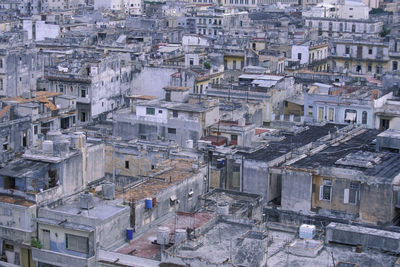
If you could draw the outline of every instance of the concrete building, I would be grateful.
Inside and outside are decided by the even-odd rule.
[[[31,248],[31,244],[37,244],[37,227],[36,223],[37,211],[37,205],[45,205],[80,191],[87,187],[89,183],[95,182],[104,177],[104,168],[99,168],[95,164],[102,164],[102,152],[104,148],[102,144],[86,144],[84,136],[78,134],[71,137],[74,148],[69,148],[70,143],[65,137],[53,132],[47,136],[50,140],[44,142],[43,149],[37,150],[31,149],[24,154],[22,159],[14,160],[1,169],[0,176],[0,190],[2,199],[0,206],[2,210],[6,210],[2,218],[3,222],[1,229],[2,244],[9,244],[9,246],[2,246],[1,255],[8,255],[8,262],[30,267],[33,261]],[[82,167],[87,165],[87,169]]]
[[[364,125],[369,128],[375,128],[374,102],[379,96],[379,92],[376,90],[371,90],[366,88],[362,88],[341,86],[337,87],[324,84],[317,83],[312,85],[308,91],[304,95],[304,102],[305,112],[304,117],[305,121],[316,122],[327,122],[344,124],[349,123]]]
[[[205,165],[200,165],[194,166],[196,161],[189,159],[172,159],[161,162],[152,169],[148,177],[136,185],[131,186],[118,192],[117,198],[121,198],[131,206],[131,224],[137,234],[141,233],[175,212],[194,212],[199,206],[198,197],[206,192],[206,186],[205,179],[207,171]],[[147,203],[151,202],[151,206]]]
[[[34,48],[27,48],[23,46],[16,45],[10,49],[8,42],[7,44],[2,44],[2,49],[0,49],[0,96],[7,97],[21,96],[25,95],[30,96],[32,92],[36,91],[36,79],[39,77],[42,66],[37,54]]]
[[[218,104],[214,101],[203,101],[195,104],[185,103],[188,98],[188,87],[165,87],[165,100],[155,99],[136,104],[135,109],[125,109],[118,112],[114,119],[114,125],[113,134],[127,140],[136,138],[149,141],[158,140],[171,140],[182,146],[189,140],[197,141],[201,137],[207,135],[209,127],[218,121],[219,113]]]
[[[383,42],[380,40],[375,40],[371,39],[367,40],[345,39],[338,39],[333,41],[332,51],[330,55],[330,63],[332,71],[343,72],[348,72],[354,74],[359,74],[372,76],[376,77],[388,71],[390,62],[389,55],[389,50],[388,43]]]
[[[310,28],[316,28],[318,31],[318,35],[324,37],[341,37],[350,38],[354,36],[357,37],[378,37],[382,30],[383,24],[382,22],[370,20],[362,20],[348,19],[332,18],[310,17],[305,17],[305,26],[308,26]]]
[[[2,145],[0,152],[0,161],[2,165],[7,162],[13,159],[16,153],[20,153],[26,148],[32,145],[32,140],[33,139],[29,138],[32,134],[31,118],[28,116],[18,116],[15,112],[14,106],[4,105],[0,113],[0,133]]]
[[[341,19],[368,20],[369,18],[369,7],[362,2],[355,1],[351,0],[343,1],[338,1],[335,0],[331,1],[325,1],[316,5],[312,7],[308,10],[303,11],[302,15],[305,17],[331,18]]]
[[[77,117],[77,124],[84,124],[94,120],[97,120],[120,107],[124,102],[123,96],[131,94],[129,92],[131,88],[135,66],[130,63],[130,58],[129,54],[119,53],[101,54],[95,53],[88,57],[73,57],[68,58],[63,62],[58,64],[57,68],[51,67],[47,68],[44,77],[48,82],[48,91],[57,92],[76,97]]]
[[[109,200],[110,196],[106,196],[103,189],[103,199],[95,197],[90,193],[84,193],[73,199],[61,204],[55,204],[49,207],[43,207],[39,208],[36,220],[38,224],[38,236],[41,246],[32,249],[32,257],[37,266],[46,266],[50,265],[63,266],[97,266],[98,253],[99,249],[108,249],[123,244],[126,237],[126,229],[130,227],[130,210],[128,206],[123,206],[120,200]]]
[[[346,135],[339,136],[310,155],[296,158],[281,168],[275,168],[282,176],[282,185],[281,206],[282,210],[289,210],[306,214],[317,214],[325,216],[379,225],[389,225],[396,221],[397,214],[396,201],[397,192],[395,186],[398,182],[399,171],[395,163],[398,157],[398,153],[388,152],[397,149],[397,134],[386,133],[382,135],[376,130],[368,130],[361,128],[356,128]],[[376,146],[371,142],[376,138]],[[301,183],[302,190],[298,190]],[[360,149],[360,144],[364,145]]]
[[[301,65],[306,66],[310,69],[316,71],[328,71],[328,58],[329,54],[328,43],[325,42],[321,43],[315,42],[307,43],[292,46],[291,57],[292,60],[298,60]]]
[[[122,1],[118,0],[107,1],[101,0],[95,0],[94,3],[94,8],[97,9],[103,9],[117,11],[123,12],[132,15],[141,15],[143,10],[143,1],[139,0],[126,0]]]
[[[23,117],[30,118],[31,122],[30,129],[21,132],[21,141],[25,148],[32,145],[37,145],[39,140],[43,140],[47,132],[52,131],[57,131],[63,129],[67,129],[75,125],[76,119],[76,99],[72,97],[62,95],[61,93],[53,92],[39,91],[34,93],[36,95],[30,98],[14,97],[0,99],[4,106],[4,111],[10,109],[13,115],[17,117]]]

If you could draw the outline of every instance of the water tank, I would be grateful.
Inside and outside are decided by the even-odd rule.
[[[132,228],[127,228],[126,231],[126,239],[130,241],[131,239],[132,241],[133,237],[134,229]]]
[[[177,229],[175,230],[174,239],[174,244],[176,244],[183,240],[185,240],[187,236],[187,233],[185,229]]]
[[[109,200],[111,200],[115,198],[115,184],[111,183],[105,183],[103,184],[102,185],[102,190],[103,198]]]
[[[42,144],[42,148],[43,152],[47,154],[51,154],[52,156],[53,152],[53,141],[49,140],[44,140]]]
[[[90,209],[94,207],[94,199],[93,194],[88,193],[90,192],[86,192],[82,194],[81,193],[79,201],[80,203],[80,208],[83,209]]]
[[[299,237],[305,239],[310,239],[314,238],[316,232],[316,228],[315,225],[302,224],[300,227],[299,232]]]
[[[54,153],[54,155],[59,156],[64,156],[68,154],[69,152],[69,148],[70,144],[69,140],[68,140],[64,138],[58,138],[58,139],[53,141]]]
[[[145,199],[145,208],[151,210],[153,206],[152,199]]]
[[[186,141],[186,147],[192,149],[193,147],[193,141],[194,140],[190,139]]]
[[[159,227],[157,233],[157,243],[161,245],[165,245],[169,244],[170,236],[170,229],[167,227]]]
[[[57,130],[55,130],[47,132],[46,136],[46,140],[49,140],[54,141],[61,137],[62,135],[62,133],[61,132]]]
[[[229,215],[229,204],[227,203],[218,203],[217,206],[216,213],[219,215]]]
[[[71,146],[76,149],[78,149],[84,147],[86,142],[86,137],[84,133],[82,132],[75,132],[71,137]]]

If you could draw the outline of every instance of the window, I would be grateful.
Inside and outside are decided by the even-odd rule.
[[[62,92],[64,91],[64,87],[63,84],[60,84],[59,87],[59,92],[63,93]]]
[[[3,68],[3,59],[0,59],[0,68]]]
[[[173,117],[176,118],[178,117],[178,111],[174,110],[173,113]]]
[[[334,108],[329,108],[328,111],[328,120],[330,121],[334,121]]]
[[[50,231],[45,229],[42,229],[42,242],[43,248],[49,250],[50,248]]]
[[[125,161],[125,169],[129,169],[129,161]]]
[[[324,185],[320,186],[320,191],[319,200],[322,200],[331,201],[332,187],[332,181],[329,179],[325,179],[323,180],[323,184]]]
[[[85,112],[81,112],[81,122],[85,122],[86,120],[86,113]]]
[[[158,113],[161,114],[162,114],[162,110],[158,110]]]
[[[362,124],[367,124],[367,113],[368,112],[364,111],[362,113]]]
[[[368,72],[371,72],[372,70],[372,65],[369,63],[367,67],[368,68]]]
[[[379,129],[381,130],[385,130],[389,129],[390,125],[390,120],[388,119],[380,119],[380,125]]]
[[[0,90],[4,90],[3,79],[0,79]]]
[[[372,55],[373,51],[372,47],[369,47],[368,50],[368,54],[371,55]]]
[[[82,98],[86,98],[86,90],[85,89],[81,89],[81,96]]]
[[[232,134],[231,136],[231,140],[234,141],[236,141],[236,143],[238,139],[238,135]]]
[[[308,115],[311,116],[313,115],[313,106],[308,106]]]
[[[354,23],[352,26],[352,32],[355,33],[356,31],[356,26]]]
[[[347,46],[345,48],[345,54],[348,55],[350,54],[350,48],[351,47]]]
[[[38,127],[36,124],[34,127],[34,134],[37,135],[38,133]]]
[[[302,54],[300,53],[299,52],[297,56],[298,60],[301,60],[302,58]]]
[[[344,189],[344,204],[357,204],[357,201],[359,197],[359,184],[355,183],[351,183],[349,188]]]
[[[393,61],[392,63],[392,67],[393,71],[399,70],[398,69],[398,62],[397,61]]]
[[[168,133],[171,134],[176,134],[176,128],[168,128]]]
[[[66,234],[66,248],[73,251],[84,253],[88,253],[88,238],[86,237],[79,236],[68,234]]]
[[[352,123],[357,121],[357,111],[355,110],[346,109],[345,112],[345,116],[344,121],[348,123]]]
[[[233,60],[233,70],[236,70],[236,60]]]
[[[326,118],[324,112],[325,114],[325,108],[323,107],[319,107],[318,110],[318,122],[321,122]]]
[[[151,108],[147,107],[146,110],[146,115],[155,115],[155,108]]]
[[[343,23],[340,23],[339,26],[339,31],[342,32],[343,30]]]

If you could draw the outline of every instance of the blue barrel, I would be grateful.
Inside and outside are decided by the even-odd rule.
[[[153,206],[152,203],[152,199],[146,199],[145,202],[145,208],[151,210]]]
[[[132,240],[133,238],[134,229],[132,228],[127,228],[126,231],[126,239],[128,240]]]

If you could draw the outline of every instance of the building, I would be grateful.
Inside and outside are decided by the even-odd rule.
[[[80,133],[71,136],[73,149],[69,147],[70,143],[65,136],[53,132],[48,135],[49,140],[43,142],[43,148],[30,149],[19,159],[15,159],[0,170],[0,190],[1,198],[0,207],[3,212],[1,217],[2,223],[0,227],[2,247],[1,255],[6,255],[8,262],[25,266],[33,266],[32,247],[37,245],[37,226],[36,222],[38,205],[43,206],[85,189],[91,183],[95,183],[104,177],[104,168],[95,165],[103,166],[103,152],[104,148],[102,144],[86,143],[86,138]],[[86,165],[87,169],[82,167]]]
[[[186,103],[189,96],[188,91],[188,87],[171,87],[165,87],[165,100],[156,99],[143,102],[137,103],[135,109],[125,109],[118,112],[114,119],[114,125],[113,134],[127,140],[135,139],[134,138],[151,141],[158,140],[165,141],[169,140],[181,145],[185,145],[187,140],[192,140],[195,142],[203,136],[207,135],[210,126],[218,122],[219,112],[218,104],[214,101],[204,101],[197,103]]]
[[[380,135],[378,130],[368,130],[361,128],[356,128],[348,134],[334,139],[319,150],[308,156],[298,158],[277,169],[282,176],[282,185],[281,206],[282,210],[289,210],[306,214],[319,214],[325,216],[378,225],[390,225],[396,222],[397,212],[397,187],[399,170],[396,163],[399,157],[399,153],[393,153],[398,147],[394,144],[398,138],[397,134],[388,131]],[[376,146],[372,141],[376,138]]]
[[[376,77],[388,71],[390,66],[389,51],[388,43],[384,42],[380,39],[375,40],[371,38],[367,40],[358,39],[345,39],[341,38],[333,41],[333,46],[330,58],[330,68],[336,72],[346,72],[354,74],[368,75]]]
[[[318,83],[314,83],[304,95],[304,101],[305,113],[304,117],[305,121],[314,122],[325,122],[345,124],[350,123],[364,125],[369,128],[375,128],[374,102],[378,97],[379,92],[376,90],[372,90],[369,88],[365,88],[345,86],[337,86],[339,87]]]
[[[38,225],[37,227],[38,239],[40,246],[32,249],[32,260],[39,266],[46,266],[50,265],[63,266],[97,266],[98,253],[99,249],[108,249],[123,244],[126,237],[126,229],[130,227],[130,210],[128,206],[122,205],[121,200],[112,200],[115,193],[111,192],[108,196],[103,186],[103,194],[102,198],[93,197],[92,193],[84,193],[60,205],[55,204],[50,207],[43,207],[39,208],[36,220]]]

